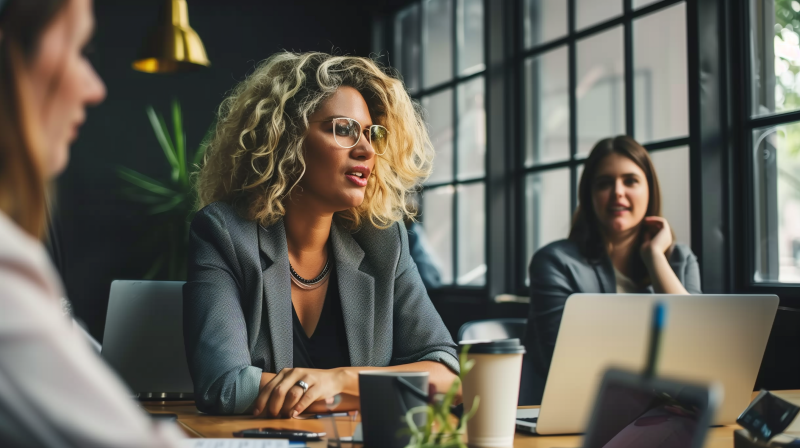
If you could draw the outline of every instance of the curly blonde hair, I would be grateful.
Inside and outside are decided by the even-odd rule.
[[[268,227],[285,214],[283,201],[299,183],[306,170],[303,148],[311,114],[341,86],[349,86],[360,92],[366,101],[372,119],[389,129],[386,153],[377,157],[361,205],[335,214],[339,222],[354,231],[366,220],[381,229],[415,214],[407,199],[428,176],[432,165],[433,151],[419,105],[410,99],[401,81],[370,59],[350,56],[334,56],[318,52],[302,53],[280,52],[260,63],[252,74],[236,86],[220,106],[215,133],[210,142],[197,181],[200,208],[216,201],[224,201],[235,205],[245,217]]]

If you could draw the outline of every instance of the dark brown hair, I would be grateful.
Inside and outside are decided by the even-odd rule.
[[[41,238],[46,228],[46,201],[47,181],[42,167],[40,150],[32,140],[36,131],[31,128],[30,111],[27,103],[30,92],[23,74],[26,66],[30,64],[38,49],[40,38],[47,26],[69,0],[10,0],[0,12],[0,209],[28,233],[37,238]]]
[[[569,239],[579,246],[582,253],[591,261],[599,261],[606,253],[606,249],[601,231],[601,225],[598,221],[596,213],[593,207],[592,192],[593,182],[602,161],[611,154],[619,154],[633,161],[645,174],[649,190],[649,197],[647,210],[645,216],[661,216],[661,195],[659,183],[652,161],[646,149],[632,138],[628,136],[623,135],[612,138],[603,139],[595,145],[585,163],[578,190],[578,206],[574,214]],[[636,256],[632,261],[634,273],[641,274],[637,249]]]

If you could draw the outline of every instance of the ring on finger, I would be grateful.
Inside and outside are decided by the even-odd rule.
[[[301,380],[295,384],[303,389],[303,393],[304,395],[307,391],[309,387],[309,385],[305,382]]]

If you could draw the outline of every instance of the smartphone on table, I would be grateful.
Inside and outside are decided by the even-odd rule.
[[[252,429],[248,429],[232,433],[235,437],[250,438],[268,438],[287,439],[291,441],[314,441],[319,440],[327,434],[323,432],[315,432],[299,430],[294,430],[267,428],[256,428]]]

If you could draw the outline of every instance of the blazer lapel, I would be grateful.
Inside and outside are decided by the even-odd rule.
[[[267,314],[274,372],[278,372],[284,368],[293,366],[293,336],[291,302],[291,282],[289,268],[288,250],[284,225],[282,219],[267,228],[259,226],[259,248],[267,259],[266,268],[263,272],[263,293]]]
[[[591,263],[594,269],[598,279],[602,293],[616,293],[616,279],[612,263],[607,256],[602,258],[599,262]]]
[[[373,347],[374,323],[374,302],[375,292],[374,277],[361,270],[361,263],[364,259],[365,253],[349,232],[342,228],[334,222],[331,229],[331,239],[338,280],[339,291],[351,362],[351,366],[364,366],[372,364],[371,356]]]

